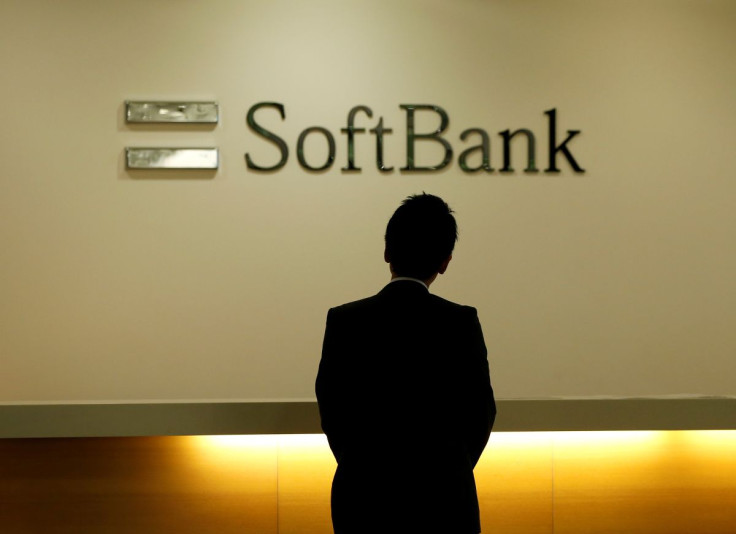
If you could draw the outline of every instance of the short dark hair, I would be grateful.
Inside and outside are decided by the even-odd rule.
[[[411,195],[405,199],[389,220],[385,235],[386,255],[396,275],[416,278],[424,280],[437,273],[445,260],[451,256],[458,235],[456,221],[453,215],[453,211],[445,201],[434,195],[423,193],[419,195]]]

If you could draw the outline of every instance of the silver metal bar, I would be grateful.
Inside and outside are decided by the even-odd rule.
[[[126,165],[128,169],[217,169],[219,162],[218,148],[162,148],[140,147],[126,147]]]
[[[160,101],[149,102],[137,101],[126,101],[126,122],[131,123],[218,123],[219,115],[219,108],[217,102],[193,101],[170,101],[166,102]]]

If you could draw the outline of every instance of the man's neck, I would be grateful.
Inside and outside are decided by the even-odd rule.
[[[412,281],[420,284],[426,288],[428,289],[430,285],[426,282],[417,278],[400,276],[392,276],[392,278],[390,282],[407,281]]]

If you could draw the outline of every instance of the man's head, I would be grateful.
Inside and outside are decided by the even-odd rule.
[[[385,238],[385,260],[391,264],[392,272],[397,276],[404,276],[424,280],[433,279],[437,273],[443,273],[451,257],[457,237],[457,225],[451,208],[439,197],[424,193],[407,197],[388,222]]]

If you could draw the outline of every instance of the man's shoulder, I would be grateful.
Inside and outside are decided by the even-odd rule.
[[[436,295],[430,293],[430,296],[435,305],[456,313],[466,315],[477,315],[477,311],[475,307],[467,305],[457,303]]]
[[[352,301],[333,307],[329,310],[330,314],[347,314],[370,308],[378,304],[378,295],[373,295],[371,296]]]
[[[439,313],[444,313],[468,317],[477,316],[477,311],[475,307],[454,302],[434,294],[427,292],[410,296],[390,296],[384,290],[377,294],[367,297],[345,303],[334,307],[330,309],[330,314],[335,315],[349,315],[353,313],[359,313],[385,306],[392,306],[401,301],[411,300],[415,298],[420,298],[422,307],[434,309]]]

